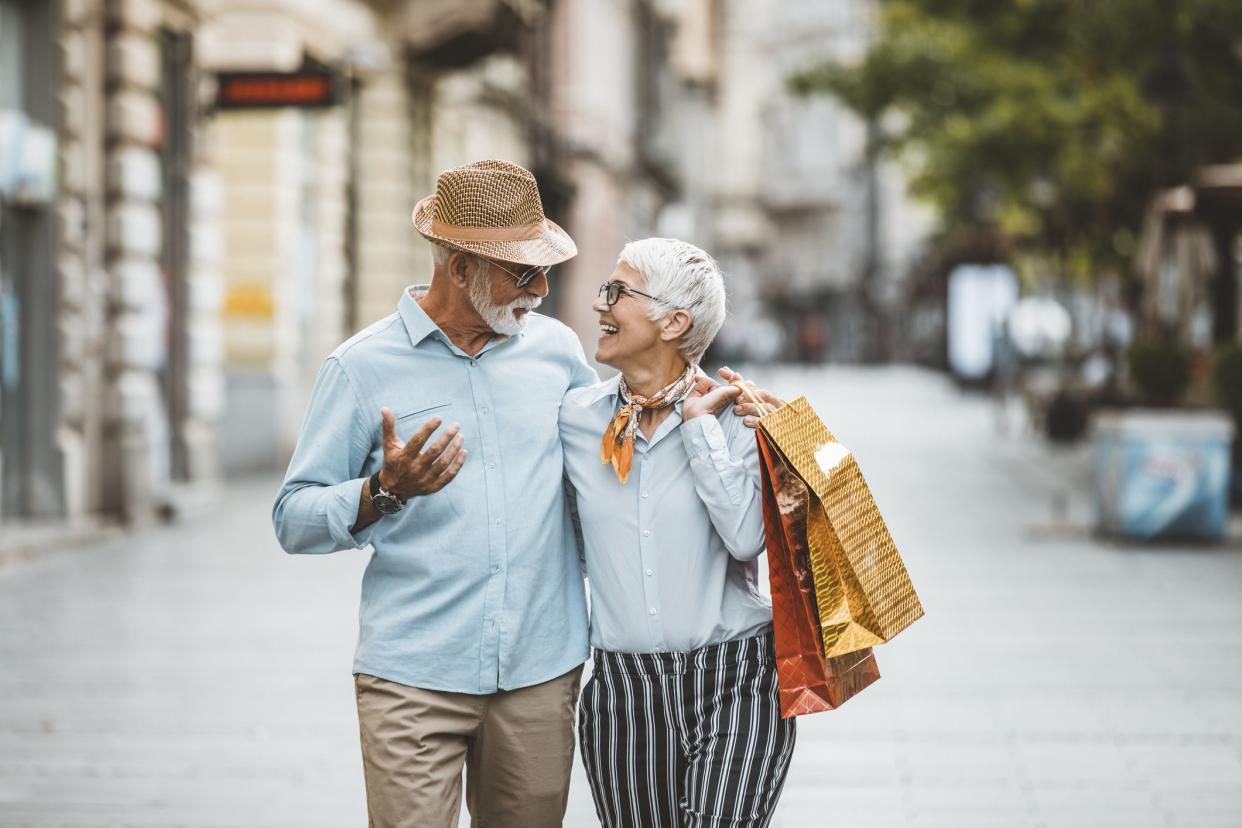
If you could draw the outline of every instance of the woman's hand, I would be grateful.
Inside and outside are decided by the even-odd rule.
[[[760,410],[759,406],[743,398],[738,401],[734,408],[734,413],[743,417],[744,425],[751,428],[757,427],[759,417],[763,416],[766,412]],[[772,409],[776,409],[784,406],[786,402],[770,392],[759,388],[750,383],[746,383],[756,397]],[[718,372],[721,377],[727,383],[738,381],[745,382],[739,374],[726,367],[722,367]]]
[[[682,420],[688,421],[694,418],[708,415],[715,416],[740,395],[740,389],[734,386],[718,384],[706,377],[699,377],[694,387],[684,401],[682,408]]]

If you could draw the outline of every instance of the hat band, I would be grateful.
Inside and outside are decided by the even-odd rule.
[[[538,239],[545,235],[548,231],[546,223],[542,221],[534,224],[498,227],[473,227],[450,224],[433,218],[431,225],[431,234],[455,241],[491,242],[520,241]]]

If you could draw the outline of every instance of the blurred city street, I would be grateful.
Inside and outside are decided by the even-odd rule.
[[[835,368],[749,371],[750,378],[787,396],[805,392],[828,425],[858,456],[926,606],[926,617],[877,653],[884,679],[838,711],[805,718],[775,826],[1046,828],[1235,827],[1242,824],[1242,555],[1235,538],[1222,546],[1122,546],[1092,538],[1087,448],[1054,452],[1018,429],[999,435],[991,399],[962,393],[945,376],[911,368]],[[274,476],[226,484],[219,508],[100,547],[49,553],[0,570],[0,826],[360,826],[366,819],[350,667],[364,553],[292,558],[280,552],[268,516],[278,481]],[[578,772],[566,825],[596,825],[587,785]]]

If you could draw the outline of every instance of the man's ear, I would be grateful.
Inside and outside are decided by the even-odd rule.
[[[664,316],[661,320],[661,340],[666,341],[673,341],[683,336],[692,326],[692,316],[684,309],[677,309]]]
[[[472,265],[472,257],[464,252],[457,251],[450,253],[447,264],[449,275],[456,285],[460,287],[466,287],[469,281],[470,269]]]

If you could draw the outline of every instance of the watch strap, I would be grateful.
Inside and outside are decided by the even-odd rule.
[[[373,499],[378,495],[382,493],[404,506],[408,499],[400,497],[394,493],[384,490],[380,482],[380,471],[377,471],[369,478],[368,485],[369,496]]]

